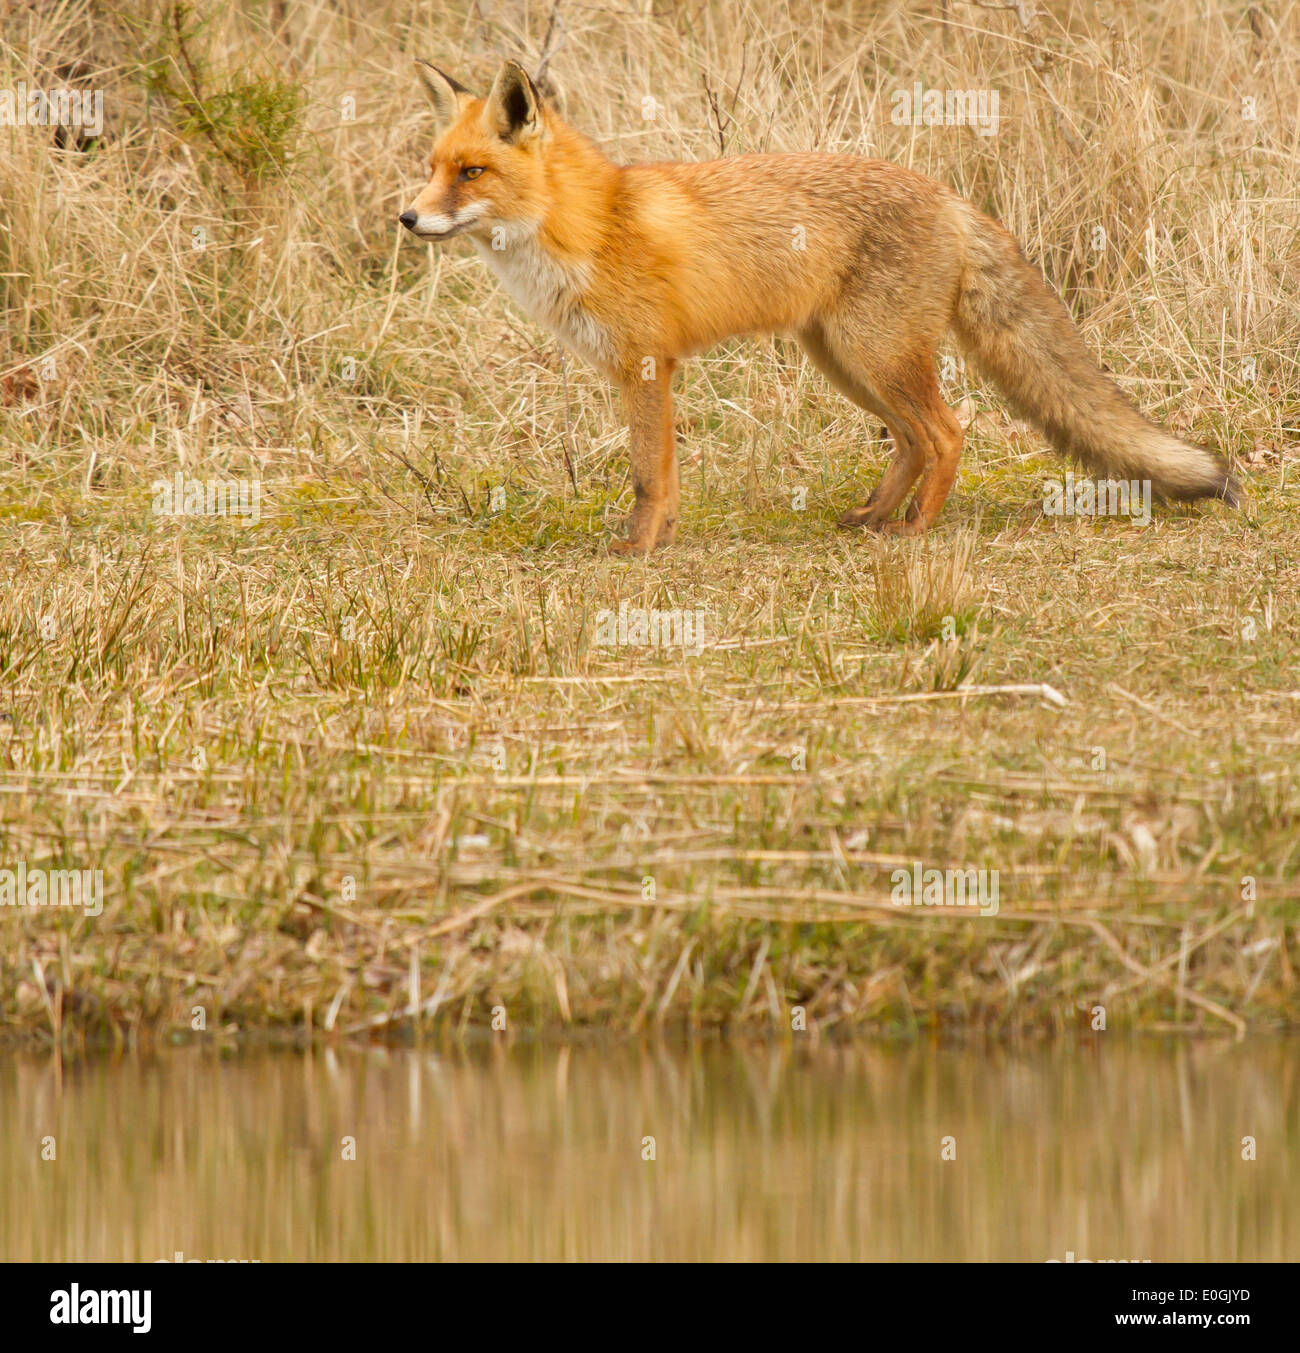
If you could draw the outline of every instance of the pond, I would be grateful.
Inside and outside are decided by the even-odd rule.
[[[146,1058],[66,1061],[9,1053],[0,1058],[0,1258],[7,1260],[552,1260],[1298,1260],[1300,1252],[1300,1078],[1295,1041],[1118,1042],[979,1047],[680,1044],[476,1045],[429,1049],[318,1048],[306,1053],[172,1050]]]

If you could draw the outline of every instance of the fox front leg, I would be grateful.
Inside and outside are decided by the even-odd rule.
[[[675,362],[665,359],[647,358],[634,374],[620,383],[629,426],[629,448],[635,503],[627,520],[626,539],[611,542],[611,551],[619,555],[644,554],[671,542],[675,534],[679,509],[679,484],[672,413],[671,383]]]

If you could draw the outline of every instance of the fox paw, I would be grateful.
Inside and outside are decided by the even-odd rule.
[[[648,555],[656,547],[654,543],[648,543],[642,540],[613,539],[609,542],[608,547],[610,553],[621,557]]]
[[[910,508],[903,518],[896,519],[883,517],[880,510],[870,502],[850,510],[838,518],[838,526],[845,529],[859,529],[886,535],[913,536],[924,532],[925,524],[920,514]]]
[[[677,518],[675,514],[663,518],[655,528],[649,530],[643,525],[638,526],[636,534],[631,534],[633,524],[629,522],[629,538],[612,540],[609,546],[611,553],[621,556],[643,555],[671,544],[675,537],[677,526]]]
[[[925,530],[925,523],[919,518],[908,517],[903,519],[892,519],[880,524],[878,529],[881,534],[903,536],[913,536],[923,534]]]
[[[837,524],[840,528],[851,530],[855,529],[882,530],[886,524],[881,520],[880,515],[872,505],[868,504],[851,509],[843,514],[838,520]]]

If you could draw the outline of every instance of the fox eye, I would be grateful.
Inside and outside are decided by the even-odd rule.
[[[472,166],[461,169],[459,176],[461,180],[470,180],[477,179],[484,171],[483,167]]]

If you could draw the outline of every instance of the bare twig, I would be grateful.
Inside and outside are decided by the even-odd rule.
[[[562,345],[560,345],[560,366],[565,404],[565,429],[562,448],[571,483],[576,498],[579,492],[574,464],[571,453],[570,443],[571,439],[571,410],[566,355]]]
[[[553,58],[565,44],[568,36],[559,12],[561,0],[555,0],[549,16],[548,23],[542,46],[542,52],[532,80],[543,96],[553,98],[557,92],[556,87],[549,77],[549,67]]]

